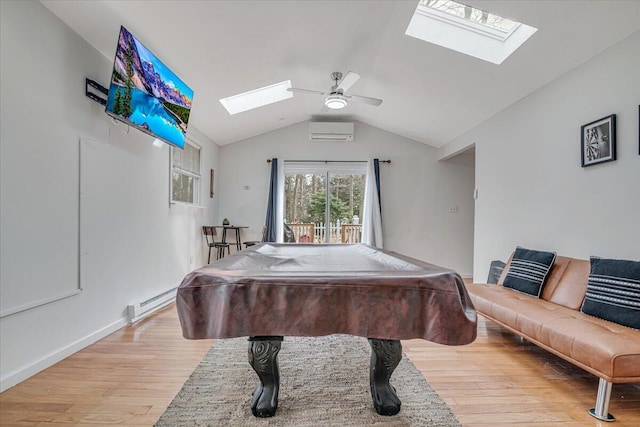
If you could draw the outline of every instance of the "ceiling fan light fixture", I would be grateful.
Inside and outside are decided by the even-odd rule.
[[[325,102],[325,106],[331,109],[337,110],[346,107],[347,103],[347,99],[343,95],[337,94],[333,94],[335,95],[330,95],[326,97]]]

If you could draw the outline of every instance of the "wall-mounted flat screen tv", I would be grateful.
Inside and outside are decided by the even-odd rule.
[[[184,147],[193,96],[193,91],[127,30],[121,26],[106,107],[107,114],[152,136],[179,148]]]

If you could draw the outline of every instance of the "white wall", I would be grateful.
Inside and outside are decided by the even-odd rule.
[[[638,153],[638,105],[640,101],[640,31],[629,37],[500,113],[452,143],[453,148],[476,143],[476,185],[479,191],[476,209],[474,263],[474,281],[486,281],[490,260],[507,258],[517,245],[556,252],[561,255],[587,259],[592,255],[615,258],[640,259],[640,157]],[[617,161],[581,168],[580,126],[611,114],[617,114]]]
[[[208,177],[204,179],[201,193],[204,209],[169,204],[169,147],[156,148],[151,145],[153,138],[133,129],[127,134],[107,118],[103,107],[84,96],[84,78],[89,77],[107,86],[111,71],[111,60],[100,54],[38,2],[1,2],[1,197],[1,298],[14,298],[23,288],[34,290],[26,298],[35,299],[52,288],[73,289],[78,286],[78,266],[80,270],[82,292],[74,296],[4,317],[0,321],[0,355],[1,389],[5,389],[124,325],[126,306],[146,299],[178,285],[184,274],[207,261],[200,231],[201,225],[218,221],[216,200],[208,197]],[[188,133],[202,146],[202,170],[206,177],[210,168],[218,169],[218,146],[191,128]],[[81,227],[78,227],[79,210],[78,177],[80,162],[82,166]],[[83,249],[78,262],[78,241]],[[78,156],[82,138],[82,161]]]
[[[224,185],[220,193],[219,218],[227,217],[234,224],[250,226],[243,239],[260,239],[265,218],[270,167],[265,160],[275,157],[280,160],[367,160],[373,158],[390,159],[393,163],[380,165],[382,210],[385,248],[436,264],[451,268],[466,276],[470,276],[472,272],[473,209],[474,167],[467,162],[437,162],[437,149],[359,122],[355,122],[355,137],[353,142],[309,142],[308,122],[302,122],[276,131],[220,147],[220,178]],[[449,207],[459,206],[459,214],[449,214]],[[244,185],[249,185],[251,190],[243,190]]]

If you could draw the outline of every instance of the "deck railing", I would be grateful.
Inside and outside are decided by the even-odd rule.
[[[295,243],[314,243],[315,229],[315,224],[311,223],[294,223],[292,224],[287,224],[293,232],[295,239]]]
[[[326,223],[300,223],[286,224],[292,229],[297,243],[325,243],[327,233],[329,233],[329,243],[359,243],[361,240],[361,224],[342,224],[338,221],[334,223],[329,223],[327,228]]]

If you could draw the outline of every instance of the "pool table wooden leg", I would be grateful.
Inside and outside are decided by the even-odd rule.
[[[374,407],[379,415],[395,415],[400,411],[401,401],[397,396],[394,387],[390,385],[389,381],[393,372],[400,362],[402,355],[402,347],[399,340],[387,340],[370,338],[369,342],[372,349],[370,368],[370,386]]]
[[[277,355],[281,348],[282,336],[254,336],[249,338],[248,353],[248,359],[250,364],[257,374],[259,378],[260,382],[253,392],[251,403],[252,414],[257,417],[271,417],[275,415],[277,409],[279,386],[279,373],[277,359]]]

